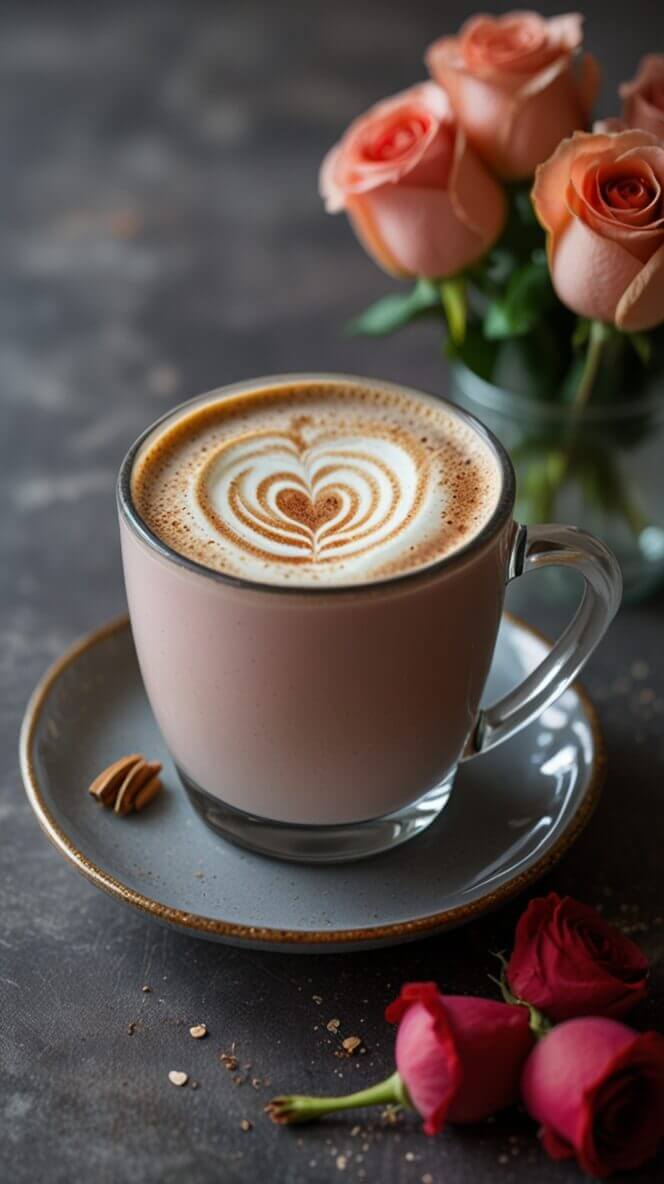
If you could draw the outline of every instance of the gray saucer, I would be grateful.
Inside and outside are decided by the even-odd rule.
[[[262,948],[321,951],[395,944],[461,924],[502,903],[550,868],[579,834],[597,801],[603,773],[603,749],[594,710],[581,690],[571,689],[533,725],[498,749],[461,767],[449,806],[424,834],[389,853],[356,864],[311,866],[277,861],[244,851],[220,839],[195,813],[181,789],[145,697],[127,621],[124,617],[78,642],[47,673],[28,704],[21,737],[21,761],[27,795],[42,827],[59,850],[93,883],[158,920],[195,935]],[[121,818],[98,806],[85,790],[95,775],[117,757],[136,751],[163,762],[165,790],[144,813]],[[504,618],[486,696],[489,701],[504,693],[541,659],[547,644],[517,620]]]

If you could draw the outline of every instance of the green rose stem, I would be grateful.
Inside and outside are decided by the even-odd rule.
[[[549,454],[543,467],[544,477],[542,488],[533,492],[541,494],[542,507],[538,516],[547,520],[554,512],[554,506],[557,495],[570,476],[570,469],[583,463],[583,448],[579,438],[579,425],[572,423],[567,439],[562,450]],[[591,398],[605,354],[606,345],[618,335],[613,325],[594,320],[590,322],[587,348],[581,377],[574,397],[573,410],[580,412],[586,407]],[[601,482],[597,495],[598,505],[608,513],[620,513],[633,533],[638,537],[647,525],[647,520],[638,506],[630,496],[629,491],[618,469],[616,467],[610,500],[604,502]]]
[[[455,345],[459,346],[463,344],[466,334],[468,311],[467,286],[465,279],[458,277],[440,281],[440,294],[450,335]]]
[[[348,1095],[336,1097],[316,1097],[299,1095],[281,1096],[274,1099],[265,1107],[265,1111],[276,1124],[304,1123],[314,1121],[334,1111],[378,1105],[392,1105],[413,1108],[405,1086],[397,1071],[385,1080],[366,1089]]]
[[[577,408],[584,408],[590,399],[599,370],[605,345],[613,333],[613,327],[603,322],[594,320],[590,324],[587,349],[582,374],[576,391],[574,403]]]
[[[526,503],[533,502],[533,518],[547,521],[554,515],[556,499],[564,484],[575,476],[579,479],[592,463],[592,457],[586,457],[581,425],[572,419],[566,436],[557,450],[547,450],[538,467],[525,482]],[[591,321],[588,326],[587,348],[581,375],[575,392],[571,412],[582,412],[592,397],[608,343],[620,336],[612,325],[599,321]],[[593,499],[607,513],[620,514],[637,537],[648,523],[630,495],[629,491],[617,467],[605,497],[601,479]]]

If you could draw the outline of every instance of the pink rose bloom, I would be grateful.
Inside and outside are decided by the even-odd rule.
[[[594,1017],[570,1020],[556,1027],[535,1046],[526,1063],[522,1080],[523,1100],[531,1116],[540,1122],[542,1143],[553,1159],[576,1158],[580,1168],[591,1176],[602,1178],[614,1172],[637,1168],[655,1155],[664,1130],[664,1038],[653,1032],[641,1034],[614,1020]]]
[[[651,132],[660,139],[664,141],[664,55],[646,55],[640,63],[636,76],[631,82],[625,83],[620,87],[620,94],[623,101],[623,117],[627,126]]]
[[[537,165],[549,156],[561,140],[575,130],[587,127],[599,84],[599,67],[591,54],[580,54],[583,18],[577,13],[546,19],[533,12],[519,11],[497,17],[477,15],[465,23],[456,37],[443,37],[427,50],[426,61],[432,77],[447,90],[459,122],[481,157],[506,179],[521,179],[532,175]]]
[[[413,1105],[424,1119],[424,1131],[428,1134],[437,1134],[446,1123],[474,1123],[511,1104],[518,1098],[521,1070],[534,1042],[526,1008],[473,997],[441,995],[435,983],[411,983],[403,986],[400,996],[386,1010],[386,1020],[399,1023],[395,1056],[398,1072]]]
[[[463,132],[457,127],[446,93],[429,81],[377,104],[352,124],[337,145],[325,157],[320,172],[320,190],[328,212],[346,211],[363,246],[382,268],[397,276],[450,277],[477,260],[491,247],[502,229],[506,212],[504,193],[467,145]]]
[[[550,159],[538,167],[532,197],[538,218],[548,234],[548,255],[553,284],[562,302],[581,316],[615,324],[624,331],[648,330],[664,321],[664,145],[648,132],[629,131],[612,134],[576,134],[562,143]]]
[[[635,943],[606,922],[593,908],[571,898],[550,893],[547,897],[532,899],[517,924],[514,948],[506,969],[507,982],[513,994],[531,1004],[554,1022],[584,1015],[623,1016],[646,995],[649,964],[647,959]]]

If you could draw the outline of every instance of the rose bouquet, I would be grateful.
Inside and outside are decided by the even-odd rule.
[[[386,1020],[398,1024],[395,1049],[396,1071],[377,1085],[345,1097],[280,1096],[266,1107],[276,1124],[310,1122],[338,1110],[388,1104],[409,1108],[422,1116],[424,1133],[435,1136],[448,1124],[475,1124],[519,1100],[538,1123],[542,1146],[553,1159],[575,1158],[583,1172],[599,1178],[640,1166],[654,1156],[664,1133],[664,1038],[654,1032],[639,1033],[619,1020],[646,995],[649,964],[637,946],[586,905],[553,894],[531,902],[517,925],[514,948],[498,982],[505,1001],[443,994],[434,982],[406,984],[386,1012]]]
[[[444,325],[454,391],[505,440],[517,469],[521,518],[527,522],[571,515],[606,535],[629,564],[635,555],[664,575],[664,496],[657,458],[642,459],[658,428],[657,395],[664,369],[664,56],[647,56],[633,81],[622,86],[623,116],[589,128],[599,82],[599,64],[582,47],[582,16],[572,14],[547,20],[529,11],[499,17],[475,16],[455,36],[440,38],[425,53],[430,79],[374,106],[352,124],[322,161],[320,191],[329,212],[345,211],[362,245],[385,271],[408,285],[383,298],[350,323],[352,332],[381,336],[427,316]]]

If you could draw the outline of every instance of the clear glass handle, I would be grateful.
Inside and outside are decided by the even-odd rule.
[[[618,563],[610,549],[587,532],[568,526],[553,524],[517,528],[507,580],[549,565],[569,566],[580,571],[586,581],[583,597],[574,617],[542,663],[517,687],[491,706],[481,711],[462,756],[465,760],[488,750],[510,737],[535,719],[558,698],[576,677],[604,635],[619,606],[622,592],[622,577]]]

